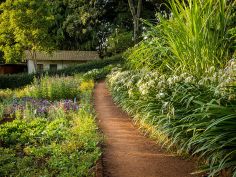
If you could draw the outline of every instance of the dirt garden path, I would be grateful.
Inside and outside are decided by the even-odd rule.
[[[95,108],[98,115],[99,125],[104,134],[105,138],[103,149],[103,153],[102,162],[103,168],[102,172],[104,177],[191,177],[190,173],[194,170],[194,164],[189,161],[181,159],[163,151],[157,144],[141,134],[134,126],[127,115],[120,110],[113,102],[111,97],[106,88],[104,82],[100,82],[96,85],[94,96]]]

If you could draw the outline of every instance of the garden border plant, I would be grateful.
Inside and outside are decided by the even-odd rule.
[[[234,108],[236,95],[235,88],[227,78],[232,78],[235,74],[236,63],[231,61],[227,72],[222,75],[222,71],[214,72],[215,77],[205,77],[199,80],[189,74],[184,73],[179,76],[158,73],[157,71],[137,70],[122,71],[121,69],[115,70],[108,77],[107,83],[112,94],[114,101],[132,116],[134,120],[139,122],[142,127],[152,133],[151,135],[166,147],[171,148],[185,154],[196,155],[201,158],[201,161],[205,163],[201,171],[209,172],[209,176],[214,176],[220,174],[236,176],[235,164],[235,152],[236,143],[235,132],[235,123],[236,113]]]

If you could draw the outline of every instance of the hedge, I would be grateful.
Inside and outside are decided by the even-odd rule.
[[[73,75],[77,73],[83,73],[93,69],[99,69],[111,64],[114,64],[123,62],[122,56],[121,55],[117,55],[106,59],[93,61],[69,67],[61,70],[53,71],[46,71],[42,73],[29,74],[25,73],[21,74],[3,75],[0,76],[0,89],[4,89],[8,88],[13,89],[25,86],[26,85],[31,84],[33,80],[35,77],[39,77],[46,74],[50,76],[58,75],[61,76],[69,76]]]

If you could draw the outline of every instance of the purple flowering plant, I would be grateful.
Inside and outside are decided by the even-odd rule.
[[[15,118],[17,113],[21,118],[23,116],[24,118],[24,115],[27,111],[30,112],[30,115],[34,115],[34,117],[46,117],[50,111],[50,110],[54,109],[55,110],[59,109],[63,110],[64,113],[67,113],[73,111],[77,111],[79,108],[77,101],[76,103],[76,99],[74,100],[68,99],[57,101],[50,101],[46,99],[40,99],[29,97],[25,97],[21,98],[14,98],[12,104],[11,103],[6,113],[10,115]]]

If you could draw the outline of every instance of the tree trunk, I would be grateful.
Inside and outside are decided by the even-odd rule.
[[[37,72],[37,64],[36,55],[36,51],[35,50],[31,50],[30,53],[34,66],[36,74]]]
[[[139,34],[139,28],[140,30],[139,23],[139,19],[141,14],[142,4],[142,0],[138,0],[137,7],[136,9],[135,6],[134,0],[128,0],[129,5],[130,9],[133,19],[134,30],[134,34],[133,39],[134,37],[134,42],[137,43]]]
[[[139,30],[139,28],[138,19],[136,18],[133,19],[134,31],[134,35],[133,33],[134,37],[134,42],[137,43],[138,36]]]

